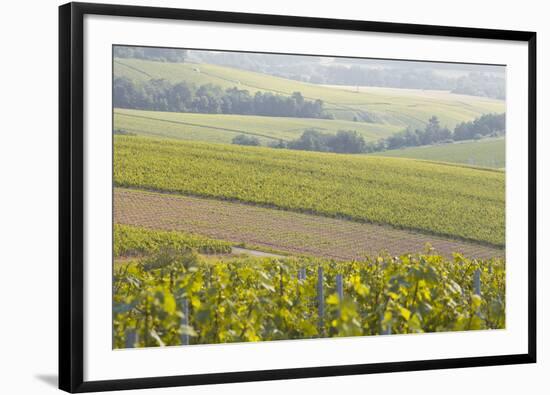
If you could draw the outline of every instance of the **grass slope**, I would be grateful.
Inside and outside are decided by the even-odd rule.
[[[469,165],[496,168],[505,168],[505,138],[493,138],[477,141],[460,142],[448,144],[406,148],[376,153],[371,155],[379,156],[408,158],[447,162],[467,164]]]
[[[500,245],[504,245],[504,174],[501,172],[394,158],[385,158],[233,146],[224,144],[180,142],[139,137],[116,136],[114,154],[114,186],[142,188],[236,200],[294,210],[385,224]]]
[[[452,128],[459,122],[471,120],[485,113],[501,113],[505,111],[505,106],[503,101],[471,96],[457,95],[451,93],[415,90],[399,90],[388,88],[362,88],[356,91],[345,87],[334,87],[311,84],[233,68],[207,64],[191,64],[159,62],[145,60],[116,58],[114,62],[114,76],[125,76],[136,81],[144,81],[153,78],[163,78],[173,82],[186,81],[201,84],[211,83],[227,88],[236,86],[242,89],[246,89],[253,93],[257,91],[268,91],[284,94],[300,91],[307,99],[322,99],[328,111],[334,114],[337,119],[352,120],[355,115],[361,119],[362,114],[367,113],[372,122],[404,126],[421,127],[433,115],[439,116],[442,124]]]
[[[340,120],[313,119],[217,114],[200,114],[147,111],[123,109],[114,109],[114,128],[126,130],[141,135],[156,137],[166,137],[176,139],[228,143],[237,135],[244,134],[258,137],[263,145],[281,139],[286,141],[295,139],[300,136],[305,129],[313,128],[326,133],[335,133],[339,130],[355,130],[367,141],[374,141],[392,134],[400,130],[400,128],[392,125],[381,125]]]

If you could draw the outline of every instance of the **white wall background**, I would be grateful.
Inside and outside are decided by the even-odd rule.
[[[0,248],[0,392],[8,394],[32,394],[56,392],[57,353],[57,7],[61,2],[54,0],[28,0],[4,4],[0,25],[1,48],[0,75],[1,124],[0,133]],[[543,1],[529,0],[512,2],[468,0],[449,2],[426,0],[411,1],[365,2],[342,0],[334,2],[280,0],[269,2],[249,0],[128,1],[118,0],[118,3],[341,18],[538,31],[538,73],[539,229],[539,246],[544,247],[549,240],[549,212],[540,203],[550,198],[548,175],[550,158],[542,155],[550,149],[550,139],[544,130],[550,122],[550,115],[544,111],[550,100],[550,81],[546,73],[550,63],[550,27]],[[523,392],[542,393],[549,388],[550,350],[544,331],[550,327],[549,299],[550,291],[543,289],[548,280],[548,271],[540,257],[538,263],[539,293],[539,364],[532,365],[449,370],[225,385],[184,388],[187,394],[258,394],[305,393],[328,394],[352,392],[370,393],[447,394],[482,393],[517,394]],[[176,388],[125,393],[177,394],[183,391]]]

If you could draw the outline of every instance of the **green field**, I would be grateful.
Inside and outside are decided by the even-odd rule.
[[[299,211],[385,224],[442,235],[489,243],[500,246],[504,245],[504,176],[503,172],[403,159],[244,147],[232,145],[181,141],[140,137],[116,136],[114,155],[114,186],[140,188],[235,200]]]
[[[378,156],[408,158],[436,161],[467,164],[474,166],[478,166],[496,168],[505,168],[505,138],[492,138],[477,141],[473,141],[459,142],[447,144],[416,147],[412,147],[375,153],[370,155]]]
[[[226,143],[230,143],[233,138],[241,133],[257,137],[263,145],[280,140],[288,141],[298,138],[304,130],[313,128],[326,133],[335,133],[339,130],[355,130],[367,141],[374,141],[385,137],[399,131],[400,127],[390,125],[374,124],[341,120],[275,117],[238,115],[218,114],[201,114],[115,109],[114,114],[114,129],[121,129],[141,135],[156,137],[166,137],[175,139]]]
[[[114,255],[117,257],[126,256],[143,255],[160,252],[164,249],[172,249],[178,251],[189,249],[193,249],[203,253],[230,253],[232,244],[227,242],[211,239],[203,236],[174,231],[155,230],[139,227],[116,224],[114,226]]]
[[[440,120],[442,125],[452,128],[458,123],[471,120],[485,113],[501,113],[505,111],[504,101],[472,96],[450,94],[452,93],[415,90],[399,90],[388,88],[362,88],[357,91],[346,87],[333,87],[311,84],[233,68],[207,64],[198,64],[159,62],[145,60],[114,58],[114,77],[124,76],[137,81],[144,81],[152,79],[164,79],[174,82],[187,81],[198,85],[210,83],[226,88],[237,87],[248,90],[252,93],[260,90],[289,95],[298,90],[308,99],[320,99],[324,101],[326,110],[334,115],[337,119],[352,120],[356,115],[360,120],[366,113],[371,122],[402,126],[422,127],[431,116],[436,115]]]

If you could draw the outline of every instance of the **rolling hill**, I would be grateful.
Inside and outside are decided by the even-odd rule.
[[[223,144],[191,142],[133,136],[115,136],[113,181],[115,186],[159,191],[237,201],[282,209],[381,224],[445,236],[482,242],[500,246],[504,245],[505,176],[504,172],[398,158],[390,158],[271,149],[262,147],[245,147]]]
[[[378,156],[408,158],[443,162],[460,163],[476,166],[496,168],[505,168],[505,138],[491,138],[481,140],[450,143],[446,144],[416,147],[412,147],[375,153],[369,155]]]
[[[114,129],[122,129],[140,135],[155,137],[163,137],[186,140],[226,143],[230,143],[235,136],[243,134],[257,137],[263,145],[280,140],[286,141],[295,139],[301,135],[304,130],[312,128],[325,133],[335,133],[339,130],[355,130],[367,141],[373,141],[383,138],[400,130],[399,126],[382,124],[374,124],[341,120],[314,119],[218,114],[200,114],[118,109],[114,109]]]
[[[442,92],[363,87],[358,89],[348,87],[316,85],[233,68],[209,64],[173,63],[134,59],[114,58],[114,77],[125,77],[138,81],[153,79],[164,79],[174,82],[186,81],[199,85],[211,83],[225,88],[236,87],[248,90],[252,93],[259,91],[267,91],[287,95],[300,91],[306,99],[320,99],[324,101],[326,110],[340,120],[351,120],[355,118],[373,123],[394,125],[402,128],[406,126],[422,127],[433,114],[441,120],[442,125],[452,128],[458,123],[471,120],[485,113],[501,113],[505,111],[504,101]]]

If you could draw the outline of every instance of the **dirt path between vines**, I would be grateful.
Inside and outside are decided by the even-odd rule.
[[[459,252],[470,258],[504,257],[504,250],[468,242],[453,240],[384,226],[273,209],[233,202],[202,198],[115,188],[114,197],[114,223],[158,229],[183,231],[239,243],[245,243],[247,247],[273,250],[296,254],[310,255],[341,260],[356,259],[386,251],[393,255],[422,252],[426,243],[430,243],[438,253],[451,258],[453,252]]]

